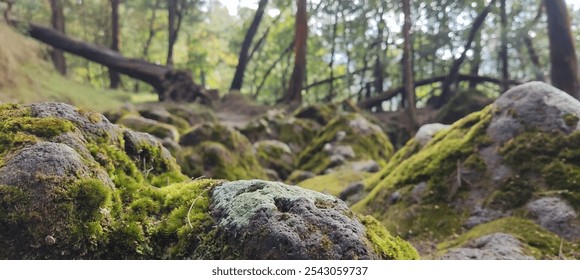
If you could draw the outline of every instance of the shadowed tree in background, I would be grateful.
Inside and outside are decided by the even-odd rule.
[[[113,51],[120,52],[120,34],[119,29],[120,31],[119,20],[119,7],[121,0],[110,0],[111,8],[111,34],[112,38],[111,43],[111,48]],[[120,83],[120,74],[112,68],[109,68],[110,88],[115,89],[119,87]]]
[[[279,102],[300,104],[302,101],[302,95],[303,83],[305,75],[306,65],[306,51],[308,31],[307,18],[307,0],[296,0],[297,6],[297,11],[295,19],[295,42],[294,49],[295,55],[293,72],[291,76],[287,93]]]
[[[490,12],[492,8],[495,4],[497,0],[491,0],[484,10],[475,18],[471,26],[467,41],[463,48],[463,51],[459,57],[460,58],[455,59],[447,77],[443,82],[441,95],[433,100],[432,104],[435,108],[439,108],[448,102],[452,95],[455,89],[450,88],[457,80],[461,66],[467,56],[467,53],[471,48],[477,34],[483,25],[487,16]]]
[[[416,100],[414,80],[413,59],[412,39],[411,30],[411,5],[410,0],[403,0],[402,4],[404,16],[403,34],[404,38],[403,63],[403,80],[406,98],[405,99],[407,103],[406,110],[409,120],[409,130],[414,133],[418,128],[418,124],[416,114]]]
[[[550,44],[551,78],[552,84],[556,87],[568,93],[579,100],[580,97],[580,83],[578,74],[578,63],[576,55],[574,42],[571,31],[570,20],[564,0],[544,0],[548,21],[548,29]]]
[[[51,27],[65,34],[65,21],[63,7],[61,0],[51,0],[49,1],[51,12]],[[56,70],[62,75],[66,75],[67,71],[66,59],[65,59],[63,51],[58,49],[53,48],[50,53],[50,55]]]
[[[168,20],[168,46],[166,64],[168,66],[173,66],[173,58],[174,46],[178,38],[178,34],[183,20],[184,14],[186,10],[188,5],[187,0],[167,0]]]
[[[500,11],[501,33],[501,39],[500,58],[501,62],[502,84],[502,92],[508,91],[509,87],[509,80],[508,59],[508,53],[507,32],[508,28],[507,27],[508,22],[507,21],[507,15],[506,0],[500,0]]]
[[[229,91],[240,90],[243,84],[244,75],[249,59],[249,51],[252,44],[253,39],[257,31],[263,17],[264,12],[268,2],[268,0],[260,0],[258,8],[255,14],[251,24],[246,34],[243,42],[241,48],[238,58],[238,62],[233,80]]]

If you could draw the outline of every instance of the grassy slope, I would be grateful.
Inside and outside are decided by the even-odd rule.
[[[0,24],[0,41],[2,45],[0,49],[0,102],[23,103],[28,103],[48,101],[59,101],[99,111],[104,111],[121,106],[127,102],[133,103],[147,101],[156,101],[156,96],[152,94],[135,94],[119,91],[98,89],[71,80],[58,74],[51,64],[42,58],[46,52],[45,48],[33,40],[19,34],[4,24]]]

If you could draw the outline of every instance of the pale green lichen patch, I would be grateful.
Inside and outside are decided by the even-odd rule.
[[[270,182],[258,180],[251,180],[247,181],[238,181],[226,183],[214,189],[212,196],[217,203],[214,208],[226,209],[226,218],[219,223],[225,227],[231,226],[236,227],[242,227],[247,226],[251,219],[258,210],[278,210],[273,198],[293,200],[298,198],[310,200],[313,204],[317,201],[335,202],[337,198],[331,196],[294,186],[290,186],[275,182]]]

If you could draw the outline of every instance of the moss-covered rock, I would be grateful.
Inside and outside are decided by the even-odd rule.
[[[315,105],[309,105],[303,106],[299,108],[294,112],[294,116],[297,118],[314,120],[319,124],[323,126],[325,125],[336,116],[339,110],[339,106],[332,104],[317,104]]]
[[[393,152],[393,148],[388,138],[377,125],[373,124],[359,114],[349,113],[339,115],[330,121],[320,132],[317,136],[299,155],[297,164],[299,169],[311,171],[319,175],[330,168],[345,164],[349,161],[366,160],[374,160],[383,166],[390,158]]]
[[[384,169],[365,180],[367,196],[354,206],[355,210],[375,216],[391,231],[410,239],[415,244],[443,242],[474,228],[487,225],[501,218],[517,217],[526,223],[558,235],[572,246],[578,246],[579,235],[578,200],[580,165],[577,156],[580,146],[578,126],[569,121],[571,115],[580,116],[580,103],[565,93],[543,83],[531,83],[514,88],[505,93],[493,104],[456,122],[449,128],[439,132],[423,146],[413,139],[403,148],[396,153]],[[557,257],[552,249],[548,250],[541,246],[532,255],[524,248],[524,255],[545,258]],[[523,245],[533,243],[524,235],[511,232],[505,232],[514,235]],[[484,235],[472,236],[462,246],[474,240]],[[486,235],[502,232],[498,231],[487,231]]]
[[[218,123],[205,123],[194,127],[188,132],[182,136],[179,142],[181,146],[185,147],[178,156],[178,160],[183,169],[186,174],[192,177],[207,176],[207,177],[232,180],[259,178],[267,179],[267,176],[263,168],[259,163],[252,146],[248,140],[236,130]]]
[[[275,140],[265,140],[254,143],[253,147],[260,163],[263,167],[275,171],[280,179],[286,179],[291,174],[294,169],[295,155],[291,150],[289,146],[282,142]]]
[[[417,258],[416,251],[407,243],[391,235],[372,218],[364,217],[357,218],[344,204],[332,197],[298,188],[265,181],[235,182],[226,184],[222,181],[210,179],[192,180],[181,174],[178,166],[167,150],[151,135],[136,132],[111,124],[98,113],[82,111],[60,102],[28,105],[0,104],[0,259],[262,259],[369,258],[408,259]],[[266,246],[273,243],[280,245],[278,237],[286,240],[285,246]],[[289,230],[294,222],[308,226]],[[342,225],[349,226],[349,234],[343,235]],[[266,219],[264,214],[273,214],[276,219]],[[231,235],[235,232],[249,234]]]
[[[277,140],[289,145],[293,152],[297,153],[303,150],[306,145],[308,145],[317,134],[321,126],[316,121],[309,119],[303,119],[290,116],[280,111],[275,110],[271,110],[264,116],[252,121],[240,131],[253,143],[263,140]]]
[[[219,223],[221,238],[235,240],[244,245],[231,247],[230,255],[239,255],[251,258],[280,259],[280,258],[299,259],[416,259],[418,256],[415,250],[407,243],[389,234],[371,217],[356,216],[343,202],[334,197],[280,183],[253,180],[227,183],[215,188],[212,194],[214,201],[214,217]]]
[[[178,130],[174,127],[170,125],[166,124],[153,120],[137,116],[132,115],[128,115],[121,118],[117,123],[124,126],[134,130],[150,134],[162,139],[168,138],[176,142],[179,138],[179,134]]]

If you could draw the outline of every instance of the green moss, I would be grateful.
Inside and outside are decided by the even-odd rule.
[[[446,202],[452,194],[448,185],[451,176],[457,168],[457,161],[464,162],[471,154],[476,153],[480,148],[489,144],[489,139],[486,135],[486,129],[492,117],[491,106],[482,111],[472,114],[457,122],[449,129],[436,134],[432,140],[417,153],[417,142],[410,141],[407,146],[398,152],[387,166],[374,177],[369,179],[366,183],[373,183],[382,178],[375,186],[369,185],[370,194],[354,206],[355,210],[364,212],[381,210],[385,200],[393,191],[399,188],[427,181],[431,193],[430,200],[434,202]]]
[[[562,117],[566,125],[572,127],[576,127],[577,124],[580,119],[575,115],[573,114],[567,113],[562,116]]]
[[[301,187],[316,191],[330,194],[334,196],[338,196],[347,186],[355,182],[359,182],[370,175],[370,173],[364,172],[356,172],[349,169],[324,175],[320,175],[306,180],[298,183],[297,185]]]
[[[180,144],[186,147],[183,152],[179,157],[179,161],[184,167],[186,174],[192,177],[197,177],[203,175],[197,173],[202,168],[204,175],[218,179],[236,180],[245,179],[268,178],[264,170],[260,164],[248,140],[241,134],[233,129],[224,126],[220,124],[204,124],[195,127],[181,138]]]
[[[415,249],[407,242],[398,237],[392,236],[377,220],[370,216],[357,215],[358,218],[365,227],[367,237],[371,242],[371,244],[375,251],[381,259],[402,260],[414,260],[419,259],[419,255]]]
[[[534,184],[526,180],[522,179],[518,176],[508,179],[504,184],[489,197],[486,203],[489,207],[497,209],[505,210],[509,210],[513,209],[518,208],[525,205],[532,197],[537,188]]]
[[[84,108],[80,108],[76,111],[84,117],[88,119],[91,123],[98,123],[102,121],[102,115],[92,110]]]
[[[440,109],[436,117],[436,122],[447,124],[450,124],[474,112],[482,110],[486,106],[490,104],[493,101],[482,92],[478,90],[473,90],[468,90],[458,91],[445,106]]]
[[[321,173],[329,167],[330,161],[328,153],[324,150],[324,146],[328,143],[333,143],[337,145],[347,145],[352,147],[355,153],[355,160],[365,160],[369,159],[377,161],[383,167],[393,154],[393,147],[388,138],[380,129],[375,130],[371,127],[367,135],[363,135],[358,131],[352,127],[350,123],[355,121],[368,122],[358,114],[346,114],[337,117],[332,120],[324,127],[320,133],[299,155],[297,165],[299,169],[308,170],[317,174]],[[345,138],[336,143],[336,136],[339,131],[344,131],[346,134]]]
[[[438,249],[442,255],[449,249],[464,246],[467,242],[489,234],[501,232],[513,235],[524,244],[524,253],[533,256],[538,259],[554,259],[559,257],[561,243],[564,256],[573,256],[580,248],[580,244],[564,241],[554,233],[549,232],[531,221],[525,219],[514,217],[507,217],[484,224],[478,226],[454,239],[443,242],[438,245]]]

